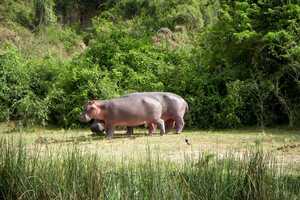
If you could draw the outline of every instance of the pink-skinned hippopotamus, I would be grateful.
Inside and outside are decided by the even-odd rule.
[[[165,123],[165,128],[166,132],[170,131],[170,129],[174,128],[175,125],[176,127],[176,133],[180,133],[182,130],[184,126],[184,120],[183,118],[185,114],[188,109],[188,105],[186,101],[181,97],[175,94],[166,92],[144,92],[140,93],[132,93],[124,96],[124,97],[133,96],[146,96],[154,99],[160,102],[163,108],[163,113],[162,117]],[[102,121],[97,121],[97,120],[91,125],[91,129],[93,128],[92,132],[101,132],[100,128],[104,122]],[[155,124],[148,124],[147,123],[148,127],[149,134],[152,134],[155,130]],[[129,135],[133,134],[133,127],[127,127],[127,134]]]
[[[163,109],[161,103],[155,99],[144,95],[135,95],[131,96],[126,96],[109,100],[102,101],[98,100],[89,101],[85,106],[85,110],[80,117],[80,121],[84,122],[88,122],[92,120],[104,121],[105,129],[108,139],[112,138],[114,131],[114,126],[125,126],[129,127],[141,125],[146,123],[149,124],[154,124],[158,126],[160,130],[160,134],[162,135],[165,133],[164,120],[161,118]]]
[[[161,104],[162,108],[162,114],[161,118],[164,119],[166,132],[167,132],[175,126],[176,130],[176,134],[182,132],[185,123],[184,122],[184,116],[185,114],[188,110],[188,105],[186,101],[181,97],[180,96],[173,93],[167,92],[135,92],[137,93],[133,93],[123,96],[126,97],[148,97],[156,100]],[[149,134],[152,134],[155,129],[155,124],[150,124],[148,123]],[[133,133],[133,128],[128,126],[127,131],[128,135]]]

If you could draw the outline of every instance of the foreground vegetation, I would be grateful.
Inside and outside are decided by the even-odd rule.
[[[263,133],[260,129],[205,131],[186,131],[179,135],[175,134],[147,136],[145,129],[137,129],[134,137],[127,138],[124,130],[118,130],[113,140],[107,140],[102,136],[91,136],[90,130],[77,129],[73,130],[34,128],[19,129],[11,124],[0,124],[0,199],[155,199],[281,199],[299,199],[300,185],[300,137],[298,129],[266,129]],[[188,139],[190,146],[186,143],[184,139]]]
[[[257,199],[299,199],[300,187],[300,175],[293,172],[286,166],[278,165],[276,159],[270,154],[263,152],[260,145],[246,151],[242,156],[236,157],[231,153],[221,158],[204,152],[197,155],[196,159],[186,156],[183,163],[177,164],[160,158],[159,152],[153,153],[153,149],[145,146],[147,154],[144,159],[134,161],[124,157],[120,163],[113,160],[103,160],[101,155],[82,151],[75,145],[71,148],[55,153],[48,150],[42,154],[38,147],[28,150],[21,140],[16,141],[1,139],[0,144],[0,199],[155,199]]]

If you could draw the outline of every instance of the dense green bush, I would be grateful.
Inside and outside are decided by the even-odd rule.
[[[156,31],[162,27],[168,27],[173,29],[177,25],[185,25],[189,30],[203,27],[203,19],[201,10],[201,6],[206,2],[204,1],[194,1],[168,0],[158,1],[136,0],[123,0],[118,3],[116,7],[121,16],[126,19],[140,18],[142,20],[136,19],[141,23],[138,23],[142,26],[146,26],[148,30]]]
[[[13,21],[20,24],[25,27],[31,29],[33,29],[34,26],[33,21],[33,8],[32,4],[33,0],[23,1],[8,0],[4,0],[0,2],[0,12],[1,14],[0,18],[0,22],[7,21],[5,22],[12,21]]]
[[[85,55],[86,58],[99,65],[101,69],[110,71],[110,77],[117,82],[118,88],[122,91],[159,91],[164,89],[162,81],[160,76],[165,67],[167,67],[167,63],[163,60],[164,56],[163,52],[159,49],[154,47],[150,42],[150,41],[144,38],[136,38],[131,35],[124,25],[114,26],[108,23],[103,23],[100,30],[97,31],[97,35],[90,46]]]
[[[78,59],[71,62],[62,62],[50,57],[39,60],[32,60],[28,62],[25,61],[15,47],[8,46],[4,54],[0,56],[1,76],[0,82],[1,86],[1,121],[6,120],[21,120],[27,125],[35,123],[42,124],[50,122],[56,125],[70,126],[78,123],[78,117],[83,105],[88,99],[95,98],[106,99],[118,95],[118,90],[115,84],[110,80],[106,71],[102,70],[97,66],[86,61]]]
[[[53,89],[50,93],[49,96],[51,104],[50,107],[50,116],[53,124],[56,124],[66,126],[74,125],[79,123],[78,117],[83,107],[87,100],[94,99],[106,99],[111,98],[118,95],[118,89],[113,81],[111,81],[108,75],[107,71],[99,69],[98,65],[91,64],[87,61],[78,60],[68,63],[64,66],[55,83]]]
[[[1,91],[0,95],[1,101],[1,120],[10,120],[11,116],[15,117],[19,115],[16,108],[19,101],[26,96],[29,88],[28,87],[29,78],[25,67],[26,64],[24,59],[22,59],[18,52],[16,48],[8,46],[6,48],[7,51],[1,55],[0,60],[0,85]]]
[[[29,62],[24,59],[15,47],[11,46],[7,46],[4,54],[0,57],[1,75],[1,114],[2,112],[1,120],[22,120],[26,124],[31,123],[29,124],[38,123],[45,124],[48,117],[48,101],[47,99],[51,81],[50,72],[57,73],[56,71],[51,69],[46,63],[46,62],[42,64],[45,68],[41,69],[38,63]]]
[[[111,1],[39,0],[32,1],[31,8],[23,12],[25,3],[6,1],[0,5],[0,11],[11,4],[13,9],[4,13],[5,18],[28,28],[34,24],[40,28],[34,33],[36,41],[31,44],[24,44],[24,48],[12,31],[0,34],[4,38],[8,38],[7,33],[13,34],[14,45],[7,46],[0,44],[0,81],[1,87],[0,120],[20,120],[27,124],[52,124],[67,127],[79,125],[78,116],[85,101],[94,98],[105,99],[136,91],[169,91],[181,95],[188,101],[190,108],[187,121],[188,126],[202,128],[222,128],[258,125],[262,127],[267,125],[288,124],[292,126],[299,124],[300,94],[299,82],[300,44],[300,5],[295,1],[284,2],[256,1],[237,1],[221,0],[216,2],[191,0],[187,1],[176,0],[164,1],[125,0]],[[85,31],[77,27],[66,25],[79,18]],[[64,26],[56,23],[56,16]],[[85,23],[88,18],[93,24]],[[16,17],[16,11],[21,17]]]
[[[295,67],[299,64],[299,58],[294,53],[298,51],[300,43],[299,28],[299,20],[300,8],[299,4],[294,4],[282,1],[280,2],[273,2],[265,1],[259,2],[248,0],[250,1],[222,1],[218,22],[208,29],[201,39],[203,47],[202,63],[208,66],[212,72],[217,73],[223,72],[225,76],[234,81],[240,80],[248,83],[248,94],[244,102],[250,100],[254,105],[249,111],[256,114],[258,123],[262,126],[266,124],[282,123],[288,121],[291,127],[298,119],[295,109],[299,108],[299,104],[295,100],[295,94],[299,94],[298,78],[299,68]],[[273,121],[280,116],[283,116],[281,120]],[[289,90],[290,87],[294,89]]]

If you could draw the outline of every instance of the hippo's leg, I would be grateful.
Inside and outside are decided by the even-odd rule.
[[[107,139],[112,139],[114,132],[114,127],[112,125],[108,124],[107,123],[105,130],[107,134],[107,136],[106,134]]]
[[[183,117],[178,117],[180,116],[176,117],[175,122],[176,132],[177,134],[181,133],[184,127],[184,123],[185,125]]]
[[[158,119],[155,123],[157,124],[159,129],[160,129],[160,135],[166,134],[165,133],[165,129],[164,120],[160,119]]]
[[[126,132],[128,136],[129,136],[133,135],[133,127],[127,127],[127,132]]]
[[[170,132],[171,129],[175,127],[174,126],[175,121],[173,119],[169,119],[165,121],[165,127],[166,131],[165,129],[166,133]]]
[[[156,128],[154,123],[148,123],[147,127],[148,125],[148,129],[149,135],[151,135],[155,132]]]

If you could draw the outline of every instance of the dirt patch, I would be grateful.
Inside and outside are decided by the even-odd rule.
[[[40,136],[34,140],[34,144],[48,144],[65,143],[73,143],[78,144],[81,142],[90,142],[99,140],[104,140],[105,136],[105,135],[90,134],[88,135],[74,136],[65,138],[61,138],[45,137]],[[125,134],[115,134],[113,139],[107,141],[111,141],[111,142],[116,139],[128,138],[129,139],[135,139],[135,138],[143,136],[144,135],[138,135],[130,136],[130,137]]]
[[[296,144],[286,144],[277,148],[277,150],[284,152],[288,152],[288,151],[296,148],[300,148],[300,143]]]
[[[15,32],[4,27],[0,27],[0,42],[10,41],[15,42],[19,41],[19,38]]]
[[[34,142],[36,144],[45,144],[56,143],[59,141],[57,139],[46,137],[41,137],[41,136],[37,138]]]

